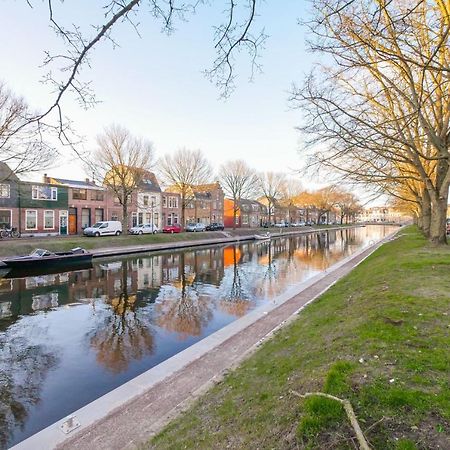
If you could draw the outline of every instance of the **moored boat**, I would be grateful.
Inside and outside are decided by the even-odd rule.
[[[36,249],[28,255],[3,259],[4,264],[9,268],[14,269],[21,269],[21,270],[38,268],[46,268],[52,266],[61,266],[82,263],[87,263],[92,261],[93,254],[80,247],[76,247],[70,251],[62,252],[53,252],[43,249]]]
[[[257,240],[269,240],[271,237],[270,233],[264,233],[266,234],[258,235],[259,234],[254,235],[254,239]]]

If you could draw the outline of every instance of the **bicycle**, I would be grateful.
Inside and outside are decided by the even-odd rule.
[[[21,234],[15,227],[11,227],[13,228],[5,228],[0,231],[0,237],[3,238],[9,238],[7,237],[16,238],[20,238]]]

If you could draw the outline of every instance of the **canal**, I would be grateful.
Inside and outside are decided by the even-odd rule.
[[[393,227],[369,226],[365,227],[278,238],[266,241],[204,247],[182,251],[146,254],[96,261],[91,269],[22,278],[0,278],[0,449],[17,443],[223,327],[265,302],[271,302],[288,289],[324,270],[341,259],[385,236]]]

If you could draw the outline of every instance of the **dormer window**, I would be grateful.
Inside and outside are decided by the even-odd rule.
[[[10,185],[7,183],[4,183],[0,184],[0,198],[10,198]]]

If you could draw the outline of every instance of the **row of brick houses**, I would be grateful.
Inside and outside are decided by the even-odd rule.
[[[299,223],[301,222],[319,224],[320,223],[331,223],[336,221],[336,211],[330,211],[325,214],[321,214],[317,208],[313,207],[306,208],[287,203],[273,198],[270,207],[270,216],[269,213],[269,207],[267,199],[259,199],[259,201],[248,199],[241,199],[238,204],[235,223],[234,223],[234,201],[230,199],[225,199],[224,212],[224,223],[226,227],[247,228],[254,228],[262,226],[266,223]]]
[[[44,175],[42,182],[23,181],[16,176],[5,163],[0,163],[0,228],[16,227],[25,235],[54,235],[81,234],[84,228],[103,220],[122,220],[122,208],[117,197],[107,189],[88,179],[83,181],[58,178]],[[181,207],[180,194],[173,190],[163,191],[153,173],[147,172],[138,190],[134,193],[128,205],[129,217],[129,227],[139,224],[153,224],[160,228],[181,222]],[[214,222],[223,222],[224,195],[219,182],[192,187],[193,196],[186,208],[185,223],[200,222],[206,224]]]

